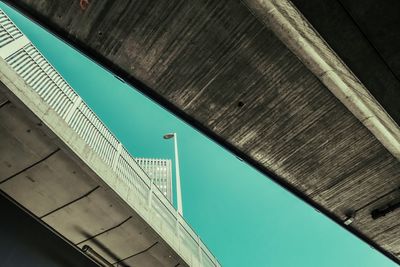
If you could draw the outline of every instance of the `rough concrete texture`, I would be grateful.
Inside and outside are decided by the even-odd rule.
[[[400,46],[400,38],[398,32],[400,25],[400,2],[395,0],[382,1],[364,0],[338,0],[334,1],[326,0],[291,0],[327,42],[382,105],[398,124],[400,124],[400,107],[398,103],[400,98],[400,54],[398,50]]]
[[[54,136],[48,136],[49,129],[26,109],[17,107],[14,103],[19,101],[15,99],[2,105],[0,109],[0,162],[1,166],[0,181],[0,190],[5,193],[73,244],[81,248],[85,245],[89,245],[97,252],[112,263],[118,262],[123,266],[129,266],[133,263],[139,266],[187,266],[145,221],[122,201],[92,172],[88,172],[88,168],[67,150],[59,140],[55,142]],[[0,99],[6,100],[5,95],[0,92]]]
[[[52,267],[69,267],[73,266],[86,267],[99,267],[93,262],[65,241],[36,220],[8,199],[0,192],[0,209],[3,214],[1,218],[0,237],[1,235],[0,246],[0,266],[5,267],[5,266],[20,267],[24,266],[35,267],[51,266]]]
[[[277,36],[304,64],[353,114],[360,122],[362,122],[393,156],[400,160],[400,128],[367,89],[320,36],[290,1],[280,0],[246,0],[244,1],[257,18],[264,22],[267,27],[272,30]]]
[[[400,163],[382,145],[278,39],[241,1],[137,1],[119,0],[91,1],[86,9],[82,9],[77,1],[24,0],[13,3],[70,42],[108,67],[121,77],[169,108],[222,144],[230,149],[265,173],[272,174],[275,179],[318,207],[339,222],[344,220],[348,211],[357,211],[355,222],[349,227],[377,246],[384,249],[388,255],[400,255],[400,245],[397,236],[400,228],[395,221],[398,211],[373,221],[369,212],[380,205],[380,201],[395,193],[400,183]],[[360,47],[356,35],[347,34],[348,25],[339,11],[334,27],[338,27],[344,33],[330,36],[337,43],[347,44],[346,53],[355,65],[360,66],[359,72],[349,63],[352,70],[396,120],[397,101],[398,97],[395,80],[383,73],[383,67],[374,58],[374,54],[369,50],[365,53],[351,50]],[[321,8],[313,11],[317,20],[325,16],[330,10]],[[376,93],[382,86],[386,91],[382,94]],[[365,58],[373,60],[365,63]],[[366,71],[363,77],[358,75]]]

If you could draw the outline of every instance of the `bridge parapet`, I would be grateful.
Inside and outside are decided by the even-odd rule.
[[[1,10],[0,11],[0,58],[1,80],[13,93],[17,97],[63,141],[77,155],[93,169],[116,194],[140,215],[187,264],[191,266],[219,267],[219,263],[199,237],[174,208],[173,206],[137,163],[127,150],[115,136],[57,71]],[[101,173],[97,165],[98,159],[102,161],[101,165],[108,167],[108,173]],[[68,131],[61,130],[67,127]],[[84,143],[84,147],[78,146]]]

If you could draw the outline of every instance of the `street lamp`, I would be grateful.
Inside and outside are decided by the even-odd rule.
[[[178,212],[182,217],[183,215],[182,199],[181,192],[181,185],[180,180],[179,163],[178,150],[177,137],[177,133],[168,133],[163,136],[164,139],[174,139],[174,143],[175,161],[176,184],[177,198],[177,208]]]

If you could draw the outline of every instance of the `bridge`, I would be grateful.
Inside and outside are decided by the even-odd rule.
[[[219,263],[206,246],[147,175],[139,166],[127,150],[73,89],[4,13],[0,9],[0,190],[43,224],[62,237],[72,246],[78,248],[101,266],[195,266],[220,267]]]
[[[400,2],[395,0],[382,1],[324,0],[249,0],[189,1],[176,0],[134,1],[119,0],[87,1],[67,0],[60,2],[48,0],[3,0],[27,15],[146,94],[286,188],[396,262],[400,263],[400,227],[398,223],[400,191],[400,135],[399,131],[400,115],[399,103],[400,95],[399,41],[398,37]]]

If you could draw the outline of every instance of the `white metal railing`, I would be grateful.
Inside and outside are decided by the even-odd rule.
[[[158,220],[150,220],[149,224],[158,231],[165,239],[189,264],[196,262],[199,266],[216,267],[221,266],[216,259],[192,229],[177,212],[168,200],[136,162],[126,149],[105,125],[72,88],[36,48],[32,43],[28,42],[18,49],[10,47],[16,44],[19,38],[26,38],[0,8],[0,54],[6,61],[23,79],[97,154],[106,164],[110,166],[125,186],[126,195],[120,195],[134,208],[139,209],[138,203],[143,206],[147,206]],[[5,52],[11,54],[4,56]],[[129,199],[135,198],[134,202]],[[169,235],[171,240],[167,239]]]
[[[0,48],[12,42],[23,35],[22,33],[6,15],[2,12],[0,12]]]

